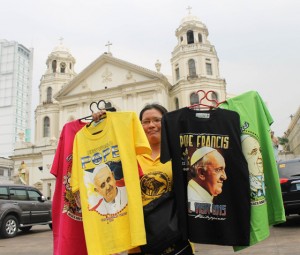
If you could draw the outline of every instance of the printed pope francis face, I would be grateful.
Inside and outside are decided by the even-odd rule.
[[[263,162],[262,158],[261,149],[259,143],[254,137],[250,136],[246,136],[242,137],[242,147],[243,153],[247,161],[249,170],[251,174],[255,175],[255,176],[264,174],[263,173]]]
[[[95,175],[94,180],[95,188],[98,193],[103,197],[106,202],[113,202],[117,194],[117,192],[116,181],[112,172],[108,166],[105,167],[100,169],[98,173]]]
[[[225,161],[223,157],[217,150],[210,148],[201,148],[194,154],[199,154],[200,159],[193,166],[196,171],[194,180],[208,192],[211,196],[216,196],[222,193],[223,183],[227,178],[225,170]],[[209,149],[209,153],[202,153],[207,149]],[[204,154],[204,156],[200,155]]]
[[[205,181],[203,183],[204,188],[213,196],[216,196],[222,193],[223,181],[227,179],[227,177],[225,171],[225,163],[224,159],[220,153],[216,151],[214,151],[209,153],[204,157],[207,157],[204,167],[205,170],[202,173]]]

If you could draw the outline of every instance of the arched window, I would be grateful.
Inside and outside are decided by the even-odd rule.
[[[198,39],[199,43],[202,43],[202,34],[200,33],[198,33]]]
[[[197,104],[199,103],[199,95],[197,93],[193,92],[190,96],[190,105]]]
[[[189,44],[193,44],[194,42],[194,34],[192,30],[188,30],[190,31],[187,31],[187,43]]]
[[[175,101],[175,108],[176,110],[179,109],[179,100],[176,96]]]
[[[65,73],[66,65],[63,61],[60,65],[60,71],[61,73]]]
[[[57,66],[57,62],[58,61],[54,60],[52,62],[52,68],[54,74],[56,71]]]
[[[216,104],[219,102],[218,95],[216,92],[212,91],[211,94],[211,100],[212,98],[213,102],[216,102]]]
[[[69,64],[69,69],[72,70],[72,63]]]
[[[189,76],[193,77],[196,76],[196,70],[195,63],[194,59],[189,59],[188,62],[189,72]]]
[[[178,66],[175,70],[176,80],[177,82],[180,78],[180,73],[179,68]]]
[[[52,101],[52,89],[53,88],[49,87],[47,89],[47,103],[53,102]]]
[[[49,117],[46,116],[44,119],[43,128],[43,137],[50,137],[50,121]]]
[[[211,99],[217,101],[218,101],[218,94],[217,93],[213,91],[212,93],[211,91]]]

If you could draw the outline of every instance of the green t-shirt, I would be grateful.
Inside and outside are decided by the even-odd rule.
[[[266,106],[259,94],[255,91],[250,91],[229,99],[220,105],[221,108],[232,110],[238,112],[240,116],[242,149],[248,164],[251,192],[251,219],[250,246],[255,244],[265,239],[270,235],[269,226],[286,221],[284,210],[276,162],[273,150],[270,132],[270,126],[273,122],[272,116]],[[249,246],[234,246],[235,252]]]

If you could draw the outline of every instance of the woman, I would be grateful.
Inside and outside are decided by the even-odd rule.
[[[163,116],[167,111],[164,107],[158,104],[148,104],[141,111],[139,117],[153,153],[150,155],[145,154],[136,156],[144,175],[140,178],[143,204],[144,206],[153,200],[159,197],[164,193],[171,190],[172,186],[172,171],[171,162],[167,162],[165,165],[160,162],[161,127],[161,120]],[[174,255],[177,254],[183,254],[188,255],[193,254],[191,246],[188,241],[180,241],[167,248],[162,254]],[[132,254],[143,254],[138,247],[128,252]]]

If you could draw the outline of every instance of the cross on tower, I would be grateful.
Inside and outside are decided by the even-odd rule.
[[[105,46],[109,47],[108,48],[108,53],[110,53],[110,47],[112,44],[109,40]]]
[[[63,39],[65,38],[61,37],[59,39],[61,46],[63,43]]]
[[[192,7],[190,6],[189,5],[186,9],[188,10],[188,14],[191,14],[191,11]]]

